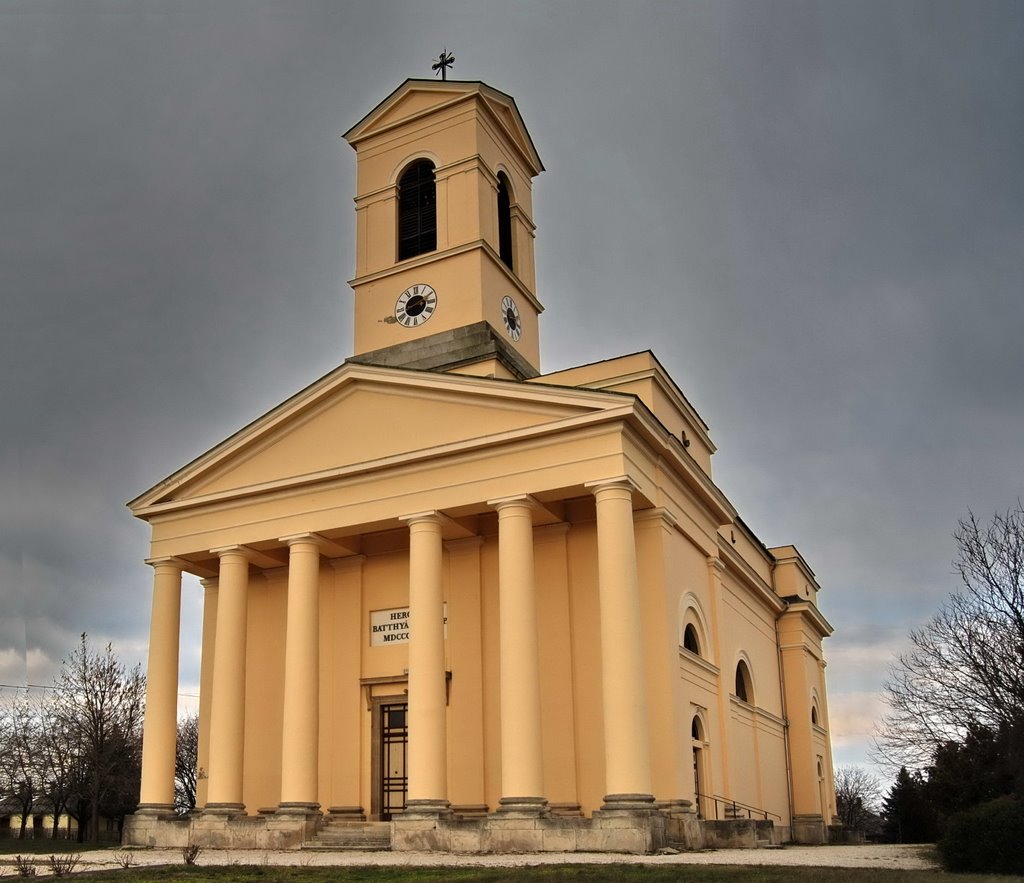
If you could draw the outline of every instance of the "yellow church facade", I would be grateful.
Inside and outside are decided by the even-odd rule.
[[[531,186],[543,167],[513,99],[483,83],[408,80],[345,135],[358,157],[354,357],[130,503],[132,511],[151,525],[154,584],[140,809],[126,827],[126,843],[282,846],[376,830],[392,848],[464,851],[653,850],[664,845],[826,839],[835,811],[822,641],[832,630],[818,610],[816,578],[795,547],[765,548],[714,483],[709,429],[650,351],[548,374],[540,373]],[[173,815],[181,573],[199,574],[204,586],[197,812]]]

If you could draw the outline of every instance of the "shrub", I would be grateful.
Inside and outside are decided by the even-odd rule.
[[[195,844],[190,843],[181,850],[183,859],[186,865],[191,866],[195,865],[202,851],[201,847]]]
[[[1020,848],[1024,840],[1024,802],[1011,797],[1003,797],[979,805],[950,817],[945,834],[938,844],[939,852],[948,870],[958,872],[979,872],[1013,874],[1024,874],[1024,849]]]
[[[15,867],[17,875],[21,877],[35,877],[37,870],[32,859],[19,854],[15,858]]]
[[[115,852],[114,856],[115,860],[120,867],[126,870],[130,869],[135,865],[136,857],[132,852],[125,851]]]
[[[48,861],[52,874],[56,877],[62,877],[71,875],[82,857],[78,854],[66,854],[61,856],[54,855],[50,855]]]

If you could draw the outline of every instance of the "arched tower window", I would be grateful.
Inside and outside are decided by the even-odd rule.
[[[735,679],[735,693],[736,697],[745,702],[753,704],[753,686],[749,668],[744,660],[740,660],[737,665]]]
[[[701,655],[700,644],[696,629],[693,624],[687,624],[684,630],[683,643],[684,649],[696,655]]]
[[[402,174],[398,184],[398,260],[404,260],[436,249],[436,205],[434,167],[430,160],[420,160],[410,165]]]
[[[498,172],[498,226],[499,254],[502,261],[509,269],[513,269],[513,255],[511,209],[511,202],[508,178],[504,173]]]

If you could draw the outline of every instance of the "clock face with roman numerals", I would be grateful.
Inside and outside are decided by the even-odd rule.
[[[513,341],[518,341],[522,334],[523,328],[522,321],[517,307],[511,296],[505,296],[502,300],[501,305],[501,309],[504,325],[507,332]]]
[[[431,317],[437,306],[437,294],[431,286],[424,284],[415,284],[406,289],[398,298],[395,308],[395,317],[400,324],[405,327],[416,327],[423,324]]]

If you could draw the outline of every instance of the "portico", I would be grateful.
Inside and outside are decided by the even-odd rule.
[[[604,627],[593,635],[600,647],[606,741],[602,808],[653,811],[645,695],[629,687],[644,665],[633,525],[633,509],[650,505],[637,484],[621,475],[577,484],[562,491],[514,494],[441,509],[428,509],[355,528],[302,532],[155,559],[148,703],[151,709],[174,708],[177,688],[177,652],[182,571],[204,576],[206,607],[204,629],[214,634],[212,659],[204,658],[204,681],[212,665],[207,741],[199,763],[205,774],[203,816],[239,817],[274,806],[274,817],[315,818],[323,807],[347,807],[350,814],[373,815],[365,775],[352,777],[339,792],[320,771],[320,758],[331,753],[332,725],[321,720],[321,670],[331,653],[321,646],[323,613],[340,567],[363,569],[367,551],[375,562],[404,559],[404,586],[388,596],[408,608],[408,632],[397,646],[372,647],[362,622],[347,624],[363,646],[350,655],[356,670],[332,672],[352,694],[385,694],[399,686],[408,703],[407,790],[403,819],[457,817],[469,807],[483,807],[502,818],[550,814],[544,764],[541,638],[534,559],[535,525],[562,525],[572,535],[576,523],[587,534],[600,589],[595,595]],[[476,571],[476,586],[459,572],[460,592],[477,598],[476,623],[452,609],[452,621],[478,633],[492,627],[479,613],[480,595],[492,587],[497,617],[496,692],[485,698],[480,684],[478,700],[496,705],[500,771],[493,794],[481,769],[466,777],[449,765],[449,720],[465,714],[450,708],[452,688],[461,688],[458,645],[447,636],[446,613],[452,563],[470,539],[479,559],[496,565],[493,573]],[[249,597],[267,595],[266,583],[274,584],[273,604],[282,614],[276,632],[283,637],[283,670],[275,715],[280,718],[279,783],[275,792],[245,784],[255,768],[267,766],[268,752],[247,753],[246,721],[264,714],[272,687],[248,641]],[[148,715],[141,813],[166,816],[173,807],[174,712]],[[552,791],[559,806],[580,806],[580,792]],[[382,676],[370,661],[377,652],[397,659]],[[567,745],[571,756],[578,733],[548,736]],[[569,687],[572,672],[545,672],[546,678],[561,677]],[[449,794],[450,780],[463,799],[453,807]],[[363,597],[359,610],[373,611],[373,597]]]

